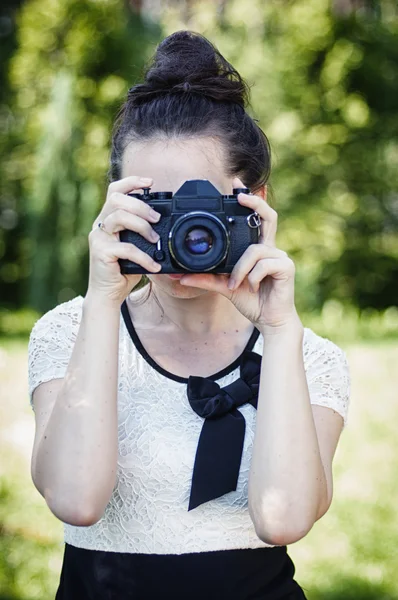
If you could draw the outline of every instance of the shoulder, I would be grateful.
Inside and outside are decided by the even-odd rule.
[[[65,330],[73,331],[80,325],[83,301],[83,296],[78,296],[64,303],[62,303],[51,309],[41,316],[35,323],[30,334],[30,344],[33,339],[38,339],[42,337],[48,337],[49,334],[59,333],[61,335],[67,331]]]
[[[345,351],[332,341],[319,335],[309,328],[305,327],[303,339],[303,361],[311,403],[331,408],[343,416],[345,426],[347,422],[351,383],[348,360]],[[263,342],[260,337],[255,351],[262,354]]]
[[[329,339],[319,335],[309,328],[305,328],[303,344],[303,351],[304,365],[309,383],[316,382],[321,383],[326,388],[327,386],[336,388],[345,389],[349,394],[350,382],[350,373],[348,359],[344,350],[334,342]]]
[[[344,428],[347,424],[351,387],[351,381],[349,364],[345,351],[332,341],[317,334],[309,328],[305,328],[305,335],[303,345],[303,356],[311,403],[331,408],[344,418]]]
[[[36,321],[30,334],[28,349],[28,373],[30,402],[33,409],[33,391],[39,385],[50,380],[64,377],[80,324],[83,300],[81,295],[71,300],[58,305],[46,313]]]
[[[304,327],[303,344],[303,351],[304,365],[306,370],[310,368],[316,362],[322,361],[325,364],[335,362],[343,364],[348,364],[346,353],[334,342],[327,338],[321,336],[308,327]],[[264,342],[262,335],[260,334],[254,348],[254,351],[262,355]]]
[[[316,362],[320,362],[326,366],[335,363],[348,366],[347,356],[344,350],[334,342],[327,338],[321,336],[314,332],[312,329],[305,327],[304,332],[303,344],[304,364],[306,369],[311,367]]]

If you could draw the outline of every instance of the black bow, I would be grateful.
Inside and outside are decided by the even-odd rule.
[[[249,402],[257,409],[257,404],[261,365],[261,356],[253,352],[243,352],[240,363],[240,378],[223,388],[211,379],[193,376],[189,377],[187,389],[188,399],[193,410],[200,416],[205,418],[199,439],[195,460],[188,511],[212,499],[217,498],[231,491],[236,490],[240,467],[245,433],[245,419],[237,407]]]

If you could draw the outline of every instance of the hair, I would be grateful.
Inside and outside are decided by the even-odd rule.
[[[114,181],[121,178],[123,153],[128,145],[134,141],[197,137],[210,137],[219,139],[225,152],[225,167],[228,175],[239,177],[245,185],[254,192],[260,189],[268,179],[270,171],[270,147],[266,136],[256,122],[246,111],[249,104],[249,88],[237,71],[204,36],[190,31],[178,31],[164,39],[159,45],[149,67],[145,70],[145,81],[130,88],[125,102],[117,114],[112,134],[109,180]]]

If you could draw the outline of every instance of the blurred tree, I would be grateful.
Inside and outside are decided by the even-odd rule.
[[[0,168],[6,183],[0,181],[2,202],[9,197],[11,210],[2,211],[3,235],[0,239],[0,256],[7,257],[0,269],[2,303],[9,302],[18,289],[17,301],[44,310],[77,293],[84,293],[87,280],[87,234],[104,196],[111,123],[125,92],[160,39],[160,25],[167,33],[186,27],[206,34],[252,84],[253,111],[270,137],[275,162],[271,180],[280,225],[278,243],[297,261],[297,301],[301,309],[320,309],[329,298],[359,306],[383,308],[396,304],[398,204],[398,80],[395,67],[398,59],[398,9],[395,0],[338,2],[347,9],[339,14],[336,0],[277,0],[265,3],[260,0],[124,0],[30,0],[21,10],[18,34],[19,46],[12,63],[10,79],[15,94],[11,117],[1,121],[9,124],[8,144]]]
[[[164,21],[168,31],[188,26],[207,35],[252,84],[252,101],[255,112],[270,139],[273,150],[274,166],[271,181],[274,189],[275,205],[280,217],[279,244],[298,262],[297,285],[297,301],[301,308],[319,309],[327,299],[380,309],[397,304],[396,285],[398,274],[398,172],[396,168],[398,153],[398,79],[395,66],[398,61],[398,21],[395,1],[382,0],[380,13],[355,11],[346,17],[338,17],[331,9],[330,0],[277,0],[265,3],[260,0],[229,0],[221,14],[214,3],[202,0],[188,23],[182,22],[179,12],[171,7]]]
[[[17,48],[16,31],[16,14],[23,0],[3,0],[0,9],[0,297],[3,302],[7,300],[17,300],[19,287],[19,258],[15,240],[22,233],[22,224],[17,213],[17,204],[18,190],[10,181],[12,166],[4,159],[16,142],[14,131],[13,93],[10,88],[7,74],[10,60]]]
[[[337,15],[341,16],[345,15],[349,15],[356,11],[371,12],[378,12],[379,3],[374,0],[332,0],[332,5],[333,9]]]
[[[88,272],[87,237],[95,217],[104,200],[111,128],[114,117],[127,89],[139,75],[160,34],[160,28],[149,20],[143,21],[139,14],[128,11],[116,0],[32,0],[20,11],[18,33],[19,47],[11,64],[10,79],[14,91],[20,143],[13,150],[6,164],[14,170],[14,184],[22,189],[18,199],[18,211],[24,220],[25,234],[16,240],[22,277],[28,284],[26,297],[17,300],[43,311],[79,293],[85,294]]]
[[[304,235],[298,236],[291,249],[304,264],[312,262],[314,269],[309,280],[302,283],[312,284],[314,307],[321,306],[329,298],[354,303],[361,308],[370,306],[380,309],[397,304],[396,285],[398,273],[398,174],[395,167],[398,149],[398,80],[393,68],[398,59],[398,19],[385,21],[362,14],[340,19],[334,19],[328,10],[328,1],[296,2],[288,15],[271,14],[270,31],[279,32],[279,41],[275,40],[275,63],[283,91],[282,112],[270,126],[271,139],[277,144],[278,162],[274,181],[278,191],[284,192],[283,204],[287,218],[286,229],[299,225]],[[290,121],[292,125],[287,135],[283,124]],[[312,24],[303,36],[305,21]]]

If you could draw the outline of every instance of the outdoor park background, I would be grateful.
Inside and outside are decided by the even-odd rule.
[[[252,109],[270,139],[273,153],[272,204],[279,214],[278,246],[287,251],[296,263],[296,302],[304,325],[339,344],[346,351],[351,368],[352,388],[349,420],[334,461],[335,486],[332,507],[305,539],[289,547],[298,579],[311,600],[398,600],[398,529],[398,461],[395,429],[398,422],[397,373],[398,341],[398,9],[396,0],[266,0],[133,0],[3,0],[0,9],[0,515],[0,600],[52,600],[59,580],[63,550],[62,524],[52,515],[30,479],[30,458],[35,422],[27,397],[27,341],[30,330],[39,316],[56,305],[86,291],[88,262],[87,235],[105,197],[111,125],[116,111],[162,37],[178,29],[187,28],[206,34],[252,85]]]

